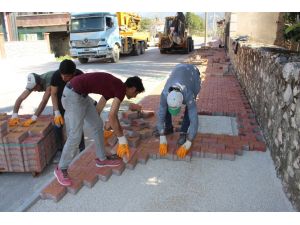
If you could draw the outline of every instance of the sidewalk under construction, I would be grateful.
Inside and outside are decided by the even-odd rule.
[[[90,145],[72,164],[69,169],[69,173],[74,183],[71,187],[62,187],[55,179],[45,188],[40,193],[38,201],[27,210],[32,211],[294,211],[282,189],[280,181],[276,176],[275,169],[263,136],[249,103],[234,74],[231,74],[228,68],[230,62],[223,49],[198,49],[186,63],[192,63],[200,68],[202,83],[200,93],[197,99],[197,106],[199,118],[199,125],[198,134],[194,141],[191,149],[184,160],[179,160],[175,154],[178,132],[167,136],[169,147],[167,156],[162,158],[158,154],[159,140],[151,135],[157,119],[150,112],[157,112],[163,83],[150,95],[145,97],[140,103],[149,115],[138,119],[134,112],[124,112],[122,125],[125,130],[131,130],[128,134],[132,153],[129,162],[113,169],[107,168],[96,168],[95,163],[95,144]],[[108,152],[116,147],[116,141],[113,136],[107,143]],[[181,116],[174,118],[175,128],[180,126]]]

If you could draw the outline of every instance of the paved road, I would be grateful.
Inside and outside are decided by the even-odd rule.
[[[142,78],[146,91],[133,100],[135,102],[151,92],[170,72],[174,65],[185,60],[188,55],[176,54],[172,54],[167,57],[159,53],[158,49],[153,47],[148,49],[144,55],[136,56],[126,56],[122,57],[119,63],[115,64],[103,62],[95,59],[87,64],[81,64],[76,60],[77,67],[85,72],[104,71],[112,73],[124,81],[129,77],[137,75]],[[42,57],[22,58],[18,61],[14,60],[0,60],[0,66],[3,72],[0,84],[0,112],[12,113],[13,106],[16,99],[25,88],[27,74],[31,72],[40,73],[57,69],[60,64],[53,59],[53,57]],[[51,179],[54,165],[50,165],[38,178],[33,178],[31,174],[9,173],[4,173],[0,174],[0,211],[13,211],[22,209],[27,203],[31,201],[40,189]],[[32,94],[23,102],[22,107],[19,111],[19,114],[32,114],[41,100],[42,94],[36,92]],[[50,99],[43,114],[52,114],[52,104]],[[88,127],[85,127],[86,142],[87,144],[91,141]],[[103,115],[104,119],[106,117],[110,104],[108,104]],[[121,105],[121,110],[126,108],[128,101]],[[100,98],[96,95],[91,95],[96,101]]]

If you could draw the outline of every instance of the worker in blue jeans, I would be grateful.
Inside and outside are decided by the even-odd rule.
[[[160,143],[159,152],[161,156],[167,155],[167,142],[166,135],[172,133],[173,133],[172,116],[179,115],[182,105],[185,105],[185,110],[180,132],[180,136],[178,142],[179,147],[176,152],[177,156],[181,158],[185,157],[191,147],[192,142],[196,135],[198,130],[198,116],[196,104],[196,98],[200,90],[201,86],[200,72],[196,66],[189,64],[178,64],[172,71],[165,85],[160,98],[160,104],[158,113],[157,130],[160,136]]]

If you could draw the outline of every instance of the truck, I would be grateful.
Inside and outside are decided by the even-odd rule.
[[[185,18],[184,14],[181,12],[177,12],[177,16],[170,16],[165,18],[165,23],[164,32],[160,33],[158,47],[159,45],[160,53],[164,54],[170,51],[177,50],[179,50],[187,54],[192,51],[194,50],[194,42],[191,36],[189,36],[186,29]]]
[[[71,13],[70,24],[69,22],[70,42],[70,55],[78,59],[80,63],[87,63],[90,58],[100,58],[107,59],[113,63],[118,63],[121,54],[129,54],[136,55],[143,54],[147,46],[148,38],[146,33],[139,31],[141,18],[138,14],[123,12],[91,12],[89,13]]]

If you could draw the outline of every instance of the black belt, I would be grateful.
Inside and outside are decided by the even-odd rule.
[[[84,94],[80,93],[73,88],[70,82],[69,81],[66,85],[67,89],[68,88],[79,95],[85,98],[86,96],[87,98],[87,94]]]

